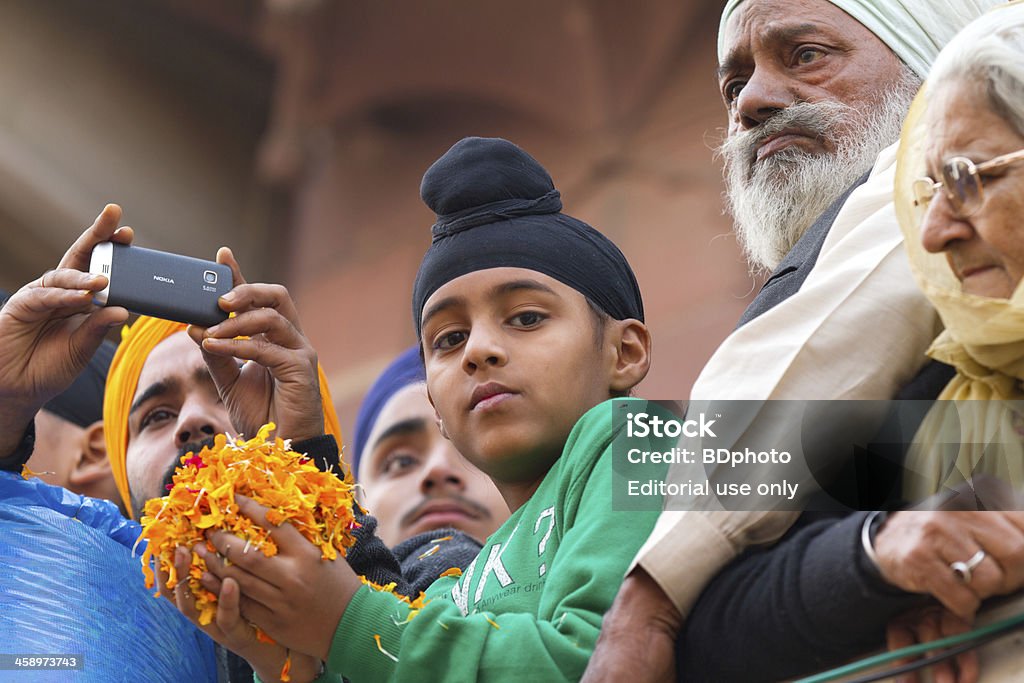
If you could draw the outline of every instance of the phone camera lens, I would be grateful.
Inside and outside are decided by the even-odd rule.
[[[204,281],[208,284],[212,285],[217,283],[218,278],[218,274],[213,271],[208,270],[204,272]]]

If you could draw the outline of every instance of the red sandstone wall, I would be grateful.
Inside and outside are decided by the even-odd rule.
[[[408,5],[397,15],[394,2],[364,6],[354,15],[349,4],[319,14],[317,20],[291,15],[269,31],[279,59],[292,66],[289,79],[277,85],[293,99],[277,102],[278,148],[265,157],[278,161],[301,148],[301,172],[280,163],[264,168],[295,183],[288,280],[305,313],[306,329],[320,351],[344,425],[350,427],[360,398],[373,377],[397,352],[414,341],[409,302],[413,275],[427,243],[433,217],[418,199],[419,178],[428,164],[464,135],[498,135],[516,141],[547,166],[563,195],[566,210],[601,229],[620,245],[638,273],[655,342],[655,362],[639,393],[650,397],[685,398],[702,364],[735,323],[753,288],[721,210],[721,178],[712,150],[723,115],[714,77],[717,6],[666,2],[642,4],[582,2],[552,5],[541,1],[515,4],[516,12],[485,4],[444,3],[428,14]],[[335,36],[308,43],[314,22],[317,34]]]

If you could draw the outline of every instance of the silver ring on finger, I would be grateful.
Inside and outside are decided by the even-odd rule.
[[[965,562],[961,561],[954,562],[949,565],[954,575],[962,582],[966,584],[971,583],[973,570],[985,559],[986,555],[985,550],[978,550],[972,557]]]

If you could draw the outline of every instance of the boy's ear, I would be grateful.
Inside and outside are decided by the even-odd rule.
[[[435,418],[437,426],[441,434],[445,439],[450,441],[451,439],[447,431],[442,419],[439,414],[435,408]]]
[[[609,327],[613,336],[610,341],[614,344],[615,357],[611,372],[609,386],[611,393],[625,395],[645,378],[650,368],[652,339],[649,331],[645,324],[634,318],[621,321],[612,321]]]
[[[450,441],[451,440],[440,415],[437,410],[430,392],[429,387],[427,387],[426,392],[429,404],[434,408],[435,421],[440,432],[444,438]]]

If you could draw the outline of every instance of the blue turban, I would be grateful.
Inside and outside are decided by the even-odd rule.
[[[425,381],[425,372],[418,346],[413,346],[402,353],[381,373],[369,390],[360,406],[355,426],[353,444],[354,452],[346,454],[351,465],[351,472],[358,478],[359,463],[370,435],[381,411],[390,398],[405,387]]]

